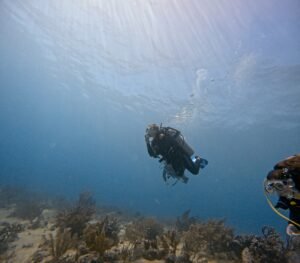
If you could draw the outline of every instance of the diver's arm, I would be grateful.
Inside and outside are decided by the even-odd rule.
[[[197,175],[199,173],[200,167],[200,159],[195,162],[193,162],[191,158],[187,154],[183,153],[182,156],[184,163],[185,168],[190,172],[195,175]]]
[[[154,153],[156,152],[154,152],[149,140],[149,138],[146,134],[145,136],[145,140],[147,147],[148,154],[152,157],[157,158],[158,158],[157,154]]]
[[[158,158],[158,157],[154,152],[149,142],[147,142],[147,147],[148,153],[151,157]]]

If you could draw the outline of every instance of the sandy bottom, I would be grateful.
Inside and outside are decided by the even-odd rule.
[[[13,242],[9,243],[9,247],[6,253],[6,258],[1,260],[0,258],[0,262],[13,263],[32,263],[31,259],[34,253],[38,251],[41,245],[44,241],[44,237],[48,238],[51,233],[54,233],[50,229],[53,225],[48,223],[47,227],[40,228],[34,229],[29,229],[30,221],[22,220],[18,218],[10,217],[8,216],[13,212],[14,208],[9,208],[7,209],[0,209],[0,224],[6,222],[10,224],[19,224],[23,225],[25,230],[19,233],[18,234],[18,239]],[[154,260],[152,261],[144,259],[138,259],[132,263],[164,263],[164,260]],[[45,257],[40,263],[46,262],[52,257]],[[217,263],[217,261],[209,261],[209,263]]]
[[[16,224],[20,224],[25,226],[25,231],[18,233],[18,239],[13,242],[9,243],[9,248],[6,254],[9,257],[3,262],[10,263],[31,263],[31,259],[33,254],[39,249],[39,247],[43,242],[43,237],[46,236],[47,238],[52,231],[46,227],[44,228],[31,229],[27,229],[28,224],[29,226],[29,221],[18,219],[20,218],[9,217],[13,210],[14,209],[0,209],[0,224],[4,222],[11,224],[15,223]],[[139,259],[133,263],[146,263],[150,262],[155,263],[163,263],[163,260],[157,260],[151,261],[143,259]]]
[[[29,221],[18,219],[20,218],[8,217],[14,209],[0,209],[0,224],[4,222],[11,224],[15,223],[23,225],[26,229],[18,234],[18,239],[13,242],[9,243],[9,248],[6,254],[10,257],[4,262],[11,263],[28,263],[32,261],[30,259],[34,252],[36,252],[43,240],[43,236],[48,236],[51,232],[48,228],[27,229]]]

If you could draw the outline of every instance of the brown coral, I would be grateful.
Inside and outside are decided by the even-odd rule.
[[[126,227],[126,238],[133,243],[137,241],[148,240],[156,240],[157,237],[163,233],[163,226],[158,221],[153,218],[141,218],[130,224]]]
[[[177,231],[181,232],[183,231],[187,231],[191,225],[196,223],[200,220],[195,217],[191,217],[190,215],[191,209],[187,210],[179,217],[177,217],[176,221],[175,226],[177,230]]]
[[[87,223],[92,217],[95,212],[95,202],[90,193],[86,192],[85,193],[81,193],[78,201],[74,208],[59,212],[56,219],[56,226],[62,229],[69,228],[70,228],[71,233],[72,235],[77,234],[79,237],[82,236],[83,231],[86,226]]]
[[[51,234],[49,235],[49,239],[45,239],[46,244],[48,244],[53,260],[50,262],[57,262],[57,261],[68,249],[75,248],[76,246],[77,240],[71,234],[70,230],[66,229],[62,229],[58,228],[56,233],[55,235]]]
[[[102,221],[95,223],[97,224],[92,224],[88,225],[84,232],[83,236],[87,246],[91,251],[95,251],[99,253],[100,257],[102,257],[103,256],[105,251],[109,249],[118,243],[118,228],[116,219],[107,217],[105,217]]]
[[[230,251],[230,245],[234,239],[233,229],[226,227],[223,220],[209,220],[208,222],[192,224],[187,232],[183,235],[184,243],[184,250],[189,254],[194,255],[199,254],[205,255],[209,257],[216,257],[221,256],[222,258],[226,257],[225,253]]]
[[[160,237],[160,240],[164,249],[167,253],[174,254],[175,256],[177,249],[177,248],[180,242],[180,237],[179,233],[175,230],[168,230],[167,232]]]
[[[266,262],[281,263],[287,262],[285,251],[284,243],[277,232],[276,232],[274,228],[268,227],[266,226],[262,228],[263,237],[254,237],[251,241],[251,243],[247,249],[247,253],[243,250],[243,254],[248,254],[248,258],[249,256],[253,262],[262,263]]]

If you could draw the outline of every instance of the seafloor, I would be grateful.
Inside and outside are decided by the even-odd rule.
[[[28,263],[35,262],[63,263],[132,262],[159,262],[180,263],[191,262],[206,263],[221,262],[225,263],[234,262],[254,263],[265,262],[300,262],[300,246],[296,239],[287,244],[273,228],[266,226],[262,227],[262,235],[236,235],[234,229],[226,225],[224,220],[214,219],[204,221],[195,217],[191,217],[188,210],[176,218],[166,219],[147,217],[137,213],[124,212],[120,209],[97,204],[89,192],[81,193],[78,200],[72,202],[63,198],[51,197],[33,193],[21,188],[9,186],[0,186],[0,262]]]

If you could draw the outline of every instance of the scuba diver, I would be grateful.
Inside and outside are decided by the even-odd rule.
[[[182,183],[187,183],[188,179],[184,173],[185,169],[195,175],[199,173],[200,168],[204,168],[208,163],[208,161],[198,156],[195,156],[192,161],[191,157],[194,153],[193,149],[188,145],[180,131],[170,127],[162,127],[162,125],[151,124],[147,127],[145,135],[145,139],[147,147],[148,152],[150,156],[156,158],[160,158],[159,163],[163,162],[164,166],[163,171],[163,178],[166,183],[170,177],[178,180],[174,183],[175,185],[179,179]]]
[[[279,162],[275,165],[273,170],[269,172],[264,182],[264,187],[267,200],[274,212],[288,221],[288,225],[286,229],[287,234],[291,240],[296,237],[300,235],[300,154],[296,154],[285,159]],[[268,198],[267,194],[271,194],[272,193],[277,193],[279,199],[277,203],[274,208],[271,202]],[[280,208],[285,210],[289,209],[289,219],[283,215],[276,209]]]

